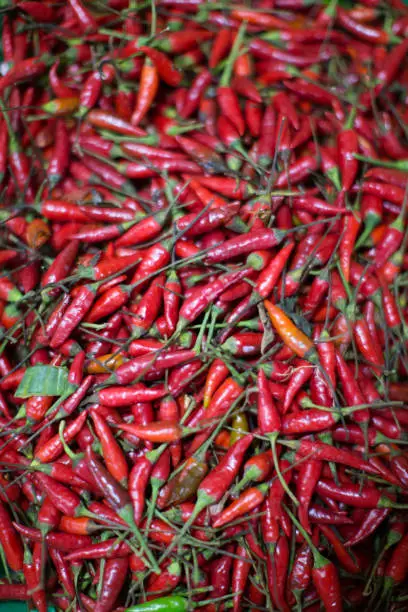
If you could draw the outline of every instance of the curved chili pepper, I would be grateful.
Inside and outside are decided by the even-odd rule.
[[[261,484],[246,490],[238,499],[220,513],[213,523],[213,528],[218,528],[233,521],[243,515],[248,513],[261,503],[269,490],[269,483],[261,483]]]
[[[286,345],[298,356],[312,362],[316,359],[315,354],[315,349],[312,341],[298,329],[281,309],[267,300],[265,300],[264,304],[272,323]]]
[[[387,517],[390,513],[390,508],[374,508],[367,513],[361,523],[355,531],[353,535],[344,542],[344,547],[353,546],[357,544],[370,536]]]
[[[125,612],[187,612],[188,608],[188,600],[177,595],[170,596],[159,598],[127,608]]]
[[[92,286],[88,285],[82,287],[65,312],[62,319],[58,325],[50,341],[50,348],[56,348],[61,346],[80,322],[90,308],[95,298],[95,290]]]

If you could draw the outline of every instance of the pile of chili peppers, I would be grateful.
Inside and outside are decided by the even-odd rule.
[[[96,612],[124,611],[339,610],[402,611],[408,608],[408,302],[407,206],[408,198],[408,10],[400,0],[319,1],[292,0],[210,3],[200,0],[13,1],[4,9],[0,87],[0,224],[0,552],[5,574],[0,583],[0,600],[23,600],[40,612],[53,604],[58,610]]]

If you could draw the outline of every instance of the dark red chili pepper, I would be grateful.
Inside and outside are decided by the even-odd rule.
[[[365,24],[355,21],[345,9],[338,7],[336,13],[336,18],[339,24],[346,30],[357,38],[373,44],[387,44],[389,41],[389,34],[383,30],[375,28]]]
[[[24,81],[32,79],[42,75],[47,70],[47,58],[43,56],[41,57],[34,57],[20,61],[13,66],[5,76],[1,77],[0,82],[0,92],[3,93],[6,88]]]
[[[393,501],[388,497],[375,489],[371,487],[365,487],[361,488],[353,484],[349,484],[338,487],[333,481],[319,480],[316,486],[316,491],[337,501],[342,501],[354,507],[363,508],[384,508],[393,507]]]
[[[122,557],[124,558],[110,559],[106,562],[103,574],[103,579],[101,588],[95,608],[94,607],[95,612],[108,612],[115,607],[115,603],[126,580],[129,564],[129,557]]]
[[[289,604],[293,594],[295,602],[299,605],[301,604],[301,597],[303,592],[309,585],[311,581],[312,557],[312,553],[310,548],[306,542],[298,548],[296,552],[291,572],[288,579],[288,588],[291,592],[288,594]]]
[[[68,562],[83,561],[81,560],[92,559],[115,558],[128,557],[131,551],[131,549],[128,543],[121,541],[116,538],[112,538],[101,542],[93,543],[83,546],[75,546],[75,549],[64,557]]]
[[[347,539],[347,541],[343,544],[346,546],[354,546],[369,537],[387,517],[390,512],[390,508],[379,508],[381,509],[374,508],[367,513],[358,527],[354,531],[353,535]]]
[[[408,573],[408,533],[406,533],[398,543],[393,551],[390,559],[387,564],[385,571],[385,586],[387,590],[393,587],[394,585],[402,583],[405,579]]]

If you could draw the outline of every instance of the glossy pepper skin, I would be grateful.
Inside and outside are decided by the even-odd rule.
[[[229,609],[280,610],[403,609],[407,567],[406,491],[408,486],[407,282],[408,76],[408,15],[402,0],[319,3],[301,0],[215,4],[183,0],[138,3],[120,0],[102,3],[73,0],[63,3],[20,0],[2,14],[0,102],[0,541],[6,576],[0,582],[0,599],[16,598],[43,612],[51,605],[62,610],[193,610],[225,612]]]

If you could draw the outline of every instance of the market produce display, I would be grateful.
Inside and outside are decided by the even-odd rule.
[[[399,0],[322,1],[270,0],[207,2],[200,0],[55,0],[2,2],[0,101],[0,556],[4,570],[0,583],[0,601],[23,601],[29,609],[97,612],[130,611],[178,612],[355,610],[401,612],[408,610],[408,231],[408,8]]]

